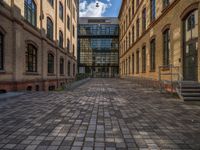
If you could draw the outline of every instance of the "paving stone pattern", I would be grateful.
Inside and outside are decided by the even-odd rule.
[[[161,94],[157,90],[143,88],[136,84],[126,81],[118,79],[91,79],[89,82],[72,91],[64,92],[42,92],[28,93],[13,99],[0,102],[0,149],[7,150],[7,149],[22,150],[89,150],[135,150],[139,149],[143,150],[170,149],[200,149],[200,102],[195,103],[187,102]]]

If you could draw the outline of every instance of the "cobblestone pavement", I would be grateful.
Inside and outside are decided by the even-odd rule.
[[[200,149],[200,101],[195,104],[188,102],[183,102],[177,99],[165,95],[161,95],[158,91],[143,88],[138,85],[125,81],[117,79],[92,79],[87,83],[72,91],[66,92],[50,92],[28,93],[19,97],[5,101],[0,102],[0,149],[6,149],[49,150],[81,150],[104,150],[113,150],[162,149]]]

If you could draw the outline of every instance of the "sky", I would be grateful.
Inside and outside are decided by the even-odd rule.
[[[98,0],[99,6],[100,7],[96,7],[96,4],[97,0],[80,0],[80,17],[117,17],[119,12],[119,10],[121,6],[121,1],[123,0]]]

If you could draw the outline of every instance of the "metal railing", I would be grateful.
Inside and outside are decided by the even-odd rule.
[[[171,64],[170,65],[164,66],[159,66],[159,78],[160,90],[162,94],[163,90],[166,92],[169,92],[174,93],[174,90],[176,90],[176,92],[180,95],[181,95],[182,83],[183,77],[181,73],[180,66],[175,66]],[[166,88],[166,85],[170,86],[168,87],[170,88]]]

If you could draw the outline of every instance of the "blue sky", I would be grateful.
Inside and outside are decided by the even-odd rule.
[[[99,6],[97,9],[96,4],[97,0],[80,0],[80,16],[83,17],[117,17],[118,15],[121,4],[121,1],[123,0],[98,0]]]

